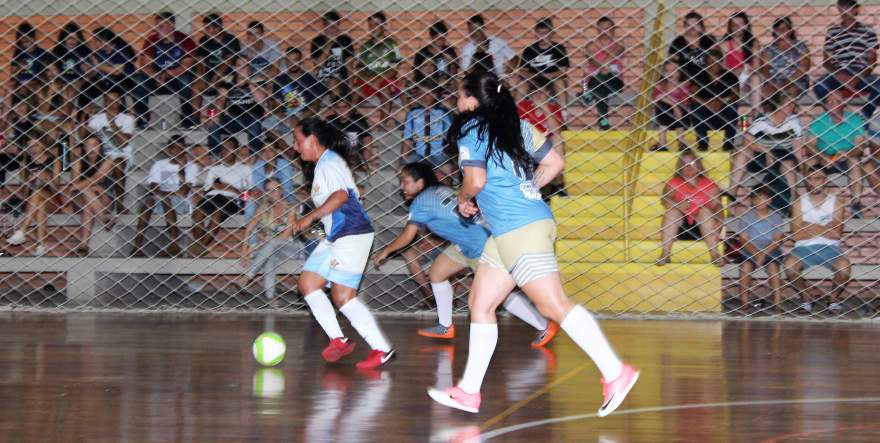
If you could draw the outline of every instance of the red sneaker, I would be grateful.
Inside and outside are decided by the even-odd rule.
[[[456,386],[445,390],[442,390],[432,387],[428,389],[428,395],[435,401],[445,406],[472,413],[478,413],[481,401],[481,397],[480,393],[471,394],[465,392]]]
[[[389,362],[395,356],[395,352],[392,348],[388,353],[378,350],[372,350],[365,359],[357,363],[356,367],[361,370],[375,369]]]
[[[534,349],[542,348],[546,346],[555,336],[558,332],[560,327],[556,322],[552,321],[548,321],[547,328],[543,331],[539,332],[536,338],[532,341],[531,346]]]
[[[603,388],[603,404],[598,411],[598,417],[604,417],[610,414],[619,407],[638,379],[640,373],[631,366],[624,364],[620,376],[611,382],[606,382],[603,378],[601,381]]]
[[[335,362],[354,351],[355,347],[355,343],[347,338],[343,337],[341,338],[336,338],[332,339],[322,352],[322,357],[328,362]]]

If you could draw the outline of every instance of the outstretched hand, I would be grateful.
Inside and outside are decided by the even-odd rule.
[[[474,216],[479,212],[479,208],[473,200],[467,200],[465,201],[460,201],[458,206],[459,212],[462,216],[466,218],[470,218]]]

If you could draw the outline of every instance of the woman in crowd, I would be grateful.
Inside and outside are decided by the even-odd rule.
[[[27,232],[34,222],[36,233],[36,246],[34,250],[34,256],[42,256],[47,252],[48,238],[48,218],[53,204],[52,198],[62,192],[61,179],[61,163],[59,154],[50,150],[51,140],[45,133],[34,130],[27,134],[26,151],[24,156],[21,160],[24,183],[29,192],[25,216],[12,236],[6,240],[11,245],[22,245],[27,239]]]
[[[245,239],[255,236],[257,241],[253,244],[249,241],[244,242],[242,255],[244,264],[250,269],[245,275],[248,280],[252,280],[259,274],[263,274],[263,284],[264,296],[271,301],[275,296],[275,292],[277,268],[288,261],[296,258],[299,252],[299,245],[290,238],[285,238],[283,234],[287,231],[290,216],[295,213],[295,206],[285,199],[282,183],[276,178],[272,177],[265,180],[262,195],[255,199],[256,213],[247,226]]]
[[[84,33],[76,23],[70,22],[59,31],[58,39],[52,52],[57,75],[54,79],[54,86],[62,101],[61,109],[68,118],[75,117],[77,121],[82,121],[85,117],[82,112],[85,105],[86,74],[94,63],[91,50],[85,40]]]
[[[89,242],[96,219],[101,218],[104,223],[109,223],[108,210],[112,197],[112,191],[115,186],[111,176],[113,162],[103,154],[99,136],[92,134],[86,137],[79,148],[71,167],[71,197],[80,214],[80,233],[79,237],[80,245],[75,251],[79,254],[85,256],[89,255]]]
[[[775,20],[772,27],[772,42],[761,52],[760,68],[764,83],[764,96],[770,96],[780,90],[785,92],[789,97],[796,98],[809,91],[810,85],[809,73],[811,66],[809,51],[805,43],[797,39],[797,35],[790,18],[786,16]]]
[[[760,79],[756,74],[757,50],[757,41],[754,36],[748,15],[744,12],[740,11],[731,16],[727,23],[727,30],[724,38],[719,46],[724,58],[724,67],[738,77],[740,86],[740,95],[749,97],[749,103],[753,113],[757,111],[760,101],[761,92]]]

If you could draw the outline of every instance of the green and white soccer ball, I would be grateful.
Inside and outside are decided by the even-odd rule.
[[[286,345],[282,337],[278,334],[274,332],[264,332],[257,337],[253,344],[253,355],[257,362],[264,366],[274,366],[278,364],[284,359],[286,351]]]

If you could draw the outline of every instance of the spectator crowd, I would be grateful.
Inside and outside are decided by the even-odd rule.
[[[298,209],[308,192],[295,178],[300,170],[308,182],[309,170],[297,161],[290,134],[299,120],[318,115],[333,123],[348,137],[352,170],[361,178],[383,166],[373,138],[375,130],[401,131],[400,165],[420,161],[431,165],[441,183],[455,185],[458,168],[444,141],[452,119],[461,74],[478,69],[494,72],[518,94],[520,115],[563,149],[562,131],[569,126],[570,112],[596,107],[595,129],[615,129],[612,104],[627,87],[628,51],[615,20],[600,16],[574,67],[564,38],[560,40],[549,17],[534,22],[534,41],[518,54],[504,38],[491,34],[486,17],[476,14],[459,25],[468,32],[460,51],[450,43],[448,24],[440,19],[427,28],[426,45],[413,54],[404,54],[390,27],[395,18],[378,11],[367,17],[368,33],[358,42],[345,32],[346,17],[331,10],[321,16],[321,29],[307,47],[286,46],[260,21],[249,21],[240,37],[226,31],[221,14],[203,15],[197,37],[180,31],[173,12],[157,13],[139,50],[107,26],[86,31],[71,21],[59,30],[53,47],[46,47],[36,28],[25,21],[16,28],[10,74],[0,125],[0,181],[19,175],[19,186],[2,187],[3,208],[22,217],[7,241],[41,256],[49,251],[48,217],[66,207],[80,217],[75,252],[86,257],[95,223],[112,226],[124,212],[136,155],[135,138],[144,130],[159,129],[168,143],[139,184],[133,254],[143,255],[151,215],[164,215],[171,241],[166,254],[200,256],[226,241],[219,226],[232,216],[241,215],[249,222],[245,251],[251,251],[261,232],[272,233],[271,215]],[[811,66],[811,49],[797,34],[798,23],[789,17],[776,17],[762,48],[745,11],[731,15],[721,36],[713,35],[696,10],[683,15],[681,33],[671,43],[652,94],[654,125],[660,130],[656,150],[671,149],[670,129],[680,151],[676,173],[664,186],[661,265],[671,262],[674,240],[705,240],[714,264],[723,264],[724,205],[739,201],[741,225],[736,231],[741,288],[749,286],[752,272],[761,268],[768,272],[777,307],[783,278],[799,289],[805,285],[799,274],[806,266],[825,266],[835,272],[831,309],[842,309],[837,301],[850,276],[850,264],[839,244],[844,220],[863,216],[864,182],[877,189],[874,113],[880,99],[880,80],[874,75],[879,41],[873,29],[859,20],[860,7],[856,0],[837,0],[839,20],[826,31],[820,68]],[[732,154],[730,186],[724,189],[705,174],[699,152],[709,150],[711,130],[723,132],[723,150]],[[149,99],[157,95],[178,97],[177,119],[158,116]],[[182,250],[179,217],[192,216],[192,245]],[[848,176],[847,195],[830,191],[827,174]],[[795,246],[789,255],[782,254],[783,226],[788,218]],[[204,143],[190,144],[185,136],[167,134],[197,129],[207,133]],[[823,110],[812,116],[803,105],[813,96]],[[690,129],[696,134],[696,146],[687,146],[684,134]],[[546,192],[565,193],[561,180]],[[809,311],[812,303],[805,297],[802,308]]]

